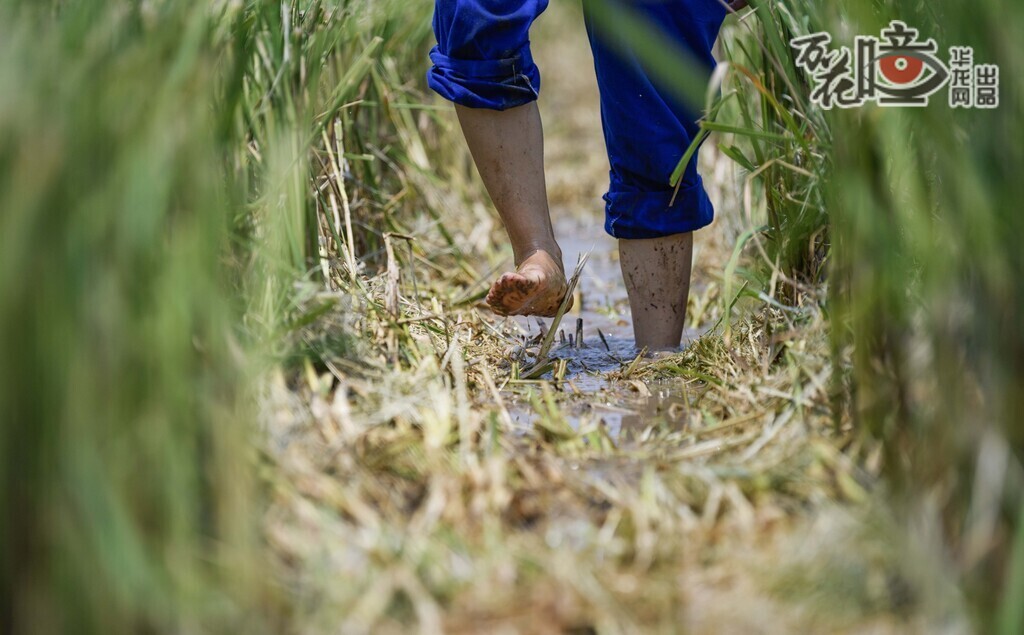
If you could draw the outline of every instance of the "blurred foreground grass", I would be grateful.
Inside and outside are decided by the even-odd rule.
[[[0,627],[6,632],[121,632],[193,630],[202,624],[218,630],[240,621],[257,596],[250,448],[244,423],[254,413],[244,402],[246,370],[230,334],[241,313],[232,298],[225,267],[232,210],[243,200],[225,180],[224,156],[237,142],[218,115],[213,97],[222,90],[223,25],[204,3],[8,2],[0,3],[0,264],[0,405],[4,420],[0,438],[2,528],[0,532]]]
[[[821,601],[811,618],[772,613],[780,630],[857,628],[882,615],[889,630],[1020,632],[1024,579],[1021,390],[1024,384],[1020,230],[1021,109],[1022,9],[997,3],[765,3],[723,38],[734,67],[724,78],[722,106],[708,123],[721,149],[751,176],[740,198],[748,228],[732,257],[722,261],[722,291],[709,313],[723,324],[681,356],[620,372],[621,381],[675,377],[695,397],[684,412],[665,416],[628,444],[609,439],[596,419],[571,430],[559,405],[571,397],[554,383],[524,387],[541,419],[532,431],[515,427],[496,388],[509,374],[507,342],[472,305],[486,287],[493,225],[446,111],[425,103],[421,78],[429,37],[429,3],[373,2],[0,1],[0,475],[0,627],[6,632],[369,632],[474,632],[508,626],[523,632],[701,630],[693,588],[713,586],[701,574],[738,543],[840,500],[867,519],[784,567],[769,558],[762,573],[780,602]],[[810,106],[785,41],[804,32],[873,33],[897,16],[946,44],[973,44],[977,58],[1003,67],[1003,107],[996,111],[866,110],[823,114]]]
[[[942,563],[973,604],[973,617],[982,632],[1014,633],[1024,627],[1024,524],[1024,427],[1019,418],[1024,380],[1024,263],[1017,243],[1024,221],[1014,206],[1024,193],[1019,173],[1024,157],[1018,140],[1024,132],[1024,93],[1016,77],[1024,58],[1015,42],[1024,32],[1024,9],[1014,4],[910,1],[811,3],[798,0],[780,3],[756,2],[756,40],[741,38],[734,42],[759,80],[734,72],[740,93],[760,94],[760,108],[750,109],[739,99],[743,126],[783,137],[782,143],[746,134],[755,156],[738,159],[765,187],[764,256],[760,286],[784,302],[807,284],[826,284],[834,354],[853,350],[852,376],[833,375],[835,387],[850,382],[852,403],[833,406],[850,409],[858,434],[880,443],[890,502],[912,534],[936,540],[929,557]],[[822,30],[834,35],[836,45],[852,46],[853,34],[876,35],[893,19],[903,20],[939,43],[940,58],[952,46],[973,46],[976,61],[1001,67],[1000,106],[997,110],[953,110],[940,90],[927,108],[864,108],[823,113],[809,106],[807,80],[793,67],[789,38]],[[827,281],[820,276],[827,262]]]

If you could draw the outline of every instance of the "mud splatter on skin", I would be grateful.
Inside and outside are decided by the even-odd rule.
[[[487,303],[497,313],[503,315],[535,315],[543,317],[551,317],[555,315],[565,295],[567,288],[565,277],[557,262],[541,251],[526,260],[517,273],[505,273],[493,285],[487,297]]]
[[[675,348],[684,326],[692,256],[691,237],[687,235],[674,235],[658,238],[620,241],[620,262],[625,283],[628,290],[637,341],[658,348]]]

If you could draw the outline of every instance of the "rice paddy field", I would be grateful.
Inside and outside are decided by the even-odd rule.
[[[1024,304],[1024,178],[1024,5],[1003,2],[751,0],[751,8],[727,19],[715,51],[720,63],[709,90],[699,162],[718,217],[696,237],[684,351],[652,357],[634,349],[614,241],[601,231],[607,171],[594,77],[578,0],[554,0],[531,34],[545,81],[541,99],[550,203],[569,270],[577,261],[573,308],[554,320],[496,317],[482,303],[491,281],[511,265],[511,251],[465,147],[452,107],[425,89],[432,3],[422,0],[0,0],[0,633],[1024,633]],[[939,92],[928,107],[822,109],[788,40],[823,30],[842,46],[878,32],[896,18],[946,47],[972,46],[976,62],[1000,66],[999,108],[953,109]],[[685,65],[610,4],[610,15],[665,77],[686,76]]]

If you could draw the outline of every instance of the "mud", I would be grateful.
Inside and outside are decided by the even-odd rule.
[[[571,267],[582,253],[590,252],[590,258],[580,280],[573,308],[562,320],[552,357],[567,360],[566,382],[557,383],[557,388],[572,398],[560,400],[565,420],[576,429],[589,424],[603,425],[612,438],[623,441],[653,425],[681,426],[691,399],[681,380],[649,384],[609,377],[609,374],[626,369],[641,352],[634,344],[628,300],[619,265],[616,241],[605,233],[598,219],[575,218],[555,210],[556,232],[562,248],[566,265]],[[529,403],[529,393],[539,390],[538,386],[509,385],[503,393],[514,421],[523,426],[533,425],[539,416]],[[526,339],[534,338],[552,322],[531,317],[510,317]],[[701,335],[704,329],[686,329],[683,338],[684,347]],[[690,293],[699,293],[703,287],[701,281],[694,280]],[[577,330],[582,319],[582,344],[578,343]],[[553,372],[548,372],[542,379],[553,380]]]

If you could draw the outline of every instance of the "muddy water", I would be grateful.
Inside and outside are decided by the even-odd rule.
[[[634,343],[628,300],[618,263],[616,242],[604,232],[601,220],[564,217],[555,224],[567,269],[571,269],[582,254],[591,252],[579,283],[574,308],[562,320],[551,356],[568,360],[567,380],[560,388],[574,397],[562,401],[566,420],[575,428],[589,424],[604,425],[613,438],[623,438],[643,430],[652,424],[671,425],[680,424],[690,399],[681,380],[648,384],[610,379],[607,374],[627,367],[640,354]],[[513,420],[520,425],[532,425],[538,416],[529,403],[529,392],[540,390],[537,386],[512,385],[504,391]],[[535,336],[552,321],[535,318],[512,317],[522,334]],[[700,331],[688,330],[684,333],[683,347],[700,335]],[[582,319],[582,345],[577,342],[577,326]],[[699,290],[699,281],[694,281],[694,291]]]

